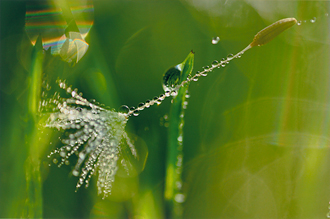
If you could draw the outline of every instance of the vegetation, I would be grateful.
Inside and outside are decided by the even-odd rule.
[[[329,59],[328,2],[273,2],[258,4],[239,1],[200,5],[195,2],[116,2],[94,1],[94,23],[86,38],[71,39],[57,51],[49,49],[44,53],[45,45],[41,35],[31,44],[32,25],[27,25],[26,2],[9,2],[1,2],[1,77],[1,167],[0,202],[0,217],[123,218],[127,217],[170,218],[324,218],[328,211],[330,174],[328,168],[329,138],[328,85]],[[300,25],[272,39],[285,29],[296,23],[294,19],[278,22],[259,32],[251,43],[255,33],[275,21],[289,16],[297,17]],[[97,157],[98,177],[89,178],[94,163],[82,163],[92,150]],[[69,31],[78,29],[70,20],[76,14],[63,9]],[[247,52],[242,59],[231,61],[253,46],[271,41],[268,45]],[[71,148],[70,140],[81,141],[79,150]],[[163,94],[161,83],[167,93],[138,105],[155,94]],[[182,63],[164,71],[184,58],[192,48],[193,50]],[[85,140],[89,133],[96,133],[93,141]],[[116,110],[123,104],[137,108]],[[213,36],[220,36],[220,42],[210,43]],[[84,183],[90,187],[73,192]],[[64,134],[48,127],[68,130]],[[83,125],[87,134],[77,134]],[[104,142],[105,133],[111,133],[111,138]],[[227,54],[247,48],[233,56]],[[71,122],[85,119],[84,124]],[[173,95],[172,103],[165,97]],[[103,196],[97,196],[96,187]],[[104,117],[103,123],[94,124]]]

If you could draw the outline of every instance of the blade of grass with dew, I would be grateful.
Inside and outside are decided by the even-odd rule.
[[[188,84],[184,85],[178,90],[178,94],[173,98],[173,102],[171,108],[169,118],[170,118],[168,138],[167,158],[166,167],[166,173],[165,198],[167,202],[167,206],[170,214],[170,218],[182,218],[182,200],[176,200],[176,196],[182,196],[181,188],[182,182],[181,176],[182,170],[182,162],[183,156],[182,152],[183,146],[183,140],[184,110],[184,106],[186,99],[186,93],[188,89]],[[194,53],[190,52],[186,59],[182,63],[178,65],[181,72],[180,77],[174,80],[179,84],[187,78],[191,73],[193,69],[194,57]]]

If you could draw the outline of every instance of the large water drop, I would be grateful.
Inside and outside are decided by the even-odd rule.
[[[179,65],[174,67],[173,67],[167,70],[164,75],[163,78],[163,88],[165,92],[170,91],[176,90],[175,89],[175,87],[179,84],[181,75],[181,71]]]

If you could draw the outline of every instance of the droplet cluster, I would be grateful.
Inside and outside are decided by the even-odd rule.
[[[77,154],[78,160],[72,172],[73,176],[80,176],[75,189],[79,188],[84,184],[88,187],[91,176],[97,172],[98,176],[97,184],[98,190],[98,194],[103,194],[103,198],[108,196],[111,192],[112,185],[118,168],[117,163],[121,153],[122,144],[127,144],[135,158],[137,154],[134,146],[131,142],[125,131],[125,127],[128,120],[127,114],[103,108],[88,101],[81,96],[76,89],[72,90],[72,88],[67,86],[65,82],[59,81],[59,86],[72,96],[66,99],[57,96],[49,101],[56,105],[55,110],[51,112],[45,126],[62,130],[70,130],[69,138],[62,139],[63,146],[50,153],[48,157],[51,158],[53,154],[60,154],[60,162],[55,157],[52,162],[60,167],[64,164],[68,164],[68,160],[71,155]]]
[[[193,76],[189,76],[186,80],[183,80],[180,84],[179,82],[181,78],[181,66],[179,65],[169,69],[165,74],[163,78],[163,88],[165,93],[155,97],[150,100],[146,100],[145,103],[141,102],[137,108],[133,107],[129,108],[129,107],[125,105],[121,106],[120,111],[128,116],[135,115],[133,116],[138,116],[141,111],[155,104],[160,105],[164,99],[171,96],[175,97],[178,93],[179,89],[187,84],[192,81],[198,81],[200,76],[207,76],[209,72],[212,72],[215,68],[219,68],[224,67],[232,60],[236,58],[240,58],[248,49],[252,48],[249,44],[247,47],[235,55],[231,54],[224,58],[219,62],[218,60],[214,60],[211,64],[211,66],[207,66],[203,67],[203,71],[197,71]]]

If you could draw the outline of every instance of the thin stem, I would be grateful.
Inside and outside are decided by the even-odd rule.
[[[227,56],[227,58],[223,60],[216,64],[212,64],[212,66],[211,67],[200,72],[197,72],[194,76],[190,77],[183,81],[179,84],[171,91],[166,91],[166,92],[151,100],[146,101],[146,103],[142,103],[136,108],[131,108],[127,114],[126,112],[126,117],[128,117],[132,115],[136,115],[135,116],[139,115],[139,111],[146,109],[144,108],[148,108],[156,103],[159,105],[163,102],[162,101],[168,97],[177,95],[180,88],[184,86],[188,83],[192,81],[197,81],[200,76],[205,76],[216,68],[225,67],[225,65],[229,63],[232,59],[240,58],[245,52],[251,48],[253,48],[249,45],[241,51],[236,54],[232,56]]]

